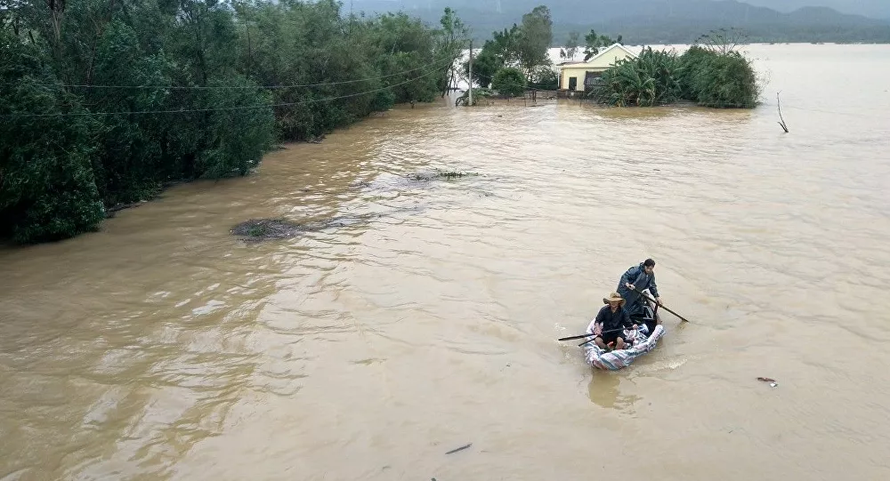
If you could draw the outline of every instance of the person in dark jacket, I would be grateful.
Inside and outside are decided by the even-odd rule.
[[[606,349],[606,347],[615,344],[615,348],[620,350],[625,348],[626,341],[624,337],[624,329],[636,329],[638,326],[632,323],[630,318],[627,312],[624,308],[625,300],[617,293],[612,293],[609,297],[603,298],[603,302],[608,305],[603,306],[598,313],[594,321],[595,324],[599,324],[601,328],[601,334],[594,339],[595,343],[602,349]]]
[[[627,301],[625,308],[630,316],[638,317],[644,315],[643,306],[644,301],[639,293],[647,289],[654,296],[657,303],[661,306],[661,302],[654,276],[655,261],[650,258],[639,264],[628,269],[621,277],[617,290],[618,294]]]

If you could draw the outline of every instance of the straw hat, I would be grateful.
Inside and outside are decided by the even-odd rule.
[[[604,297],[603,300],[604,304],[608,304],[611,302],[620,302],[621,307],[622,306],[627,302],[616,292],[614,292],[609,295],[609,297]]]

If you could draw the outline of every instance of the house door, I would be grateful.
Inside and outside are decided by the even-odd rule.
[[[569,77],[568,89],[572,91],[576,90],[577,84],[577,77]]]

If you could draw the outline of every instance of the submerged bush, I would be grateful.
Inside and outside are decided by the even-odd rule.
[[[736,51],[719,52],[697,46],[693,46],[680,57],[671,51],[654,51],[648,46],[637,58],[621,60],[604,72],[598,84],[589,92],[589,96],[603,104],[618,106],[655,106],[683,100],[691,101],[703,106],[718,108],[752,108],[756,106],[759,92],[752,62]]]
[[[473,106],[478,105],[479,101],[483,99],[487,99],[492,97],[493,93],[490,89],[484,88],[472,88],[473,102]],[[465,106],[469,105],[469,99],[470,89],[467,89],[462,95],[455,100],[455,106]]]
[[[690,96],[690,100],[696,101],[699,105],[717,108],[754,108],[757,103],[758,91],[756,75],[750,61],[737,52],[731,52],[724,54],[710,53],[696,62],[696,68],[692,69],[688,80],[690,84],[688,89],[694,96]]]
[[[492,89],[496,90],[501,95],[509,97],[517,97],[523,95],[526,89],[526,79],[520,70],[510,67],[499,69],[492,79]]]

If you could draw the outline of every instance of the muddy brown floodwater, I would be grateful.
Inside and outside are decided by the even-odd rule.
[[[268,155],[257,174],[247,178],[176,186],[155,201],[119,213],[97,232],[55,244],[0,250],[0,479],[341,480],[786,480],[890,480],[889,322],[890,235],[890,46],[751,46],[750,51],[770,80],[763,107],[745,112],[679,108],[603,110],[568,102],[458,109],[442,104],[397,110],[331,135],[321,144],[294,145]],[[657,278],[666,304],[693,322],[682,325],[665,312],[667,333],[655,351],[619,373],[592,372],[577,347],[554,339],[582,331],[622,272],[650,255],[658,261]],[[334,218],[357,219],[281,241],[243,242],[228,232],[235,224],[253,218],[282,218],[300,222]],[[416,181],[405,177],[437,169],[479,173],[448,181]],[[779,89],[791,134],[782,134],[773,102]],[[756,380],[759,375],[778,380],[777,388]]]

